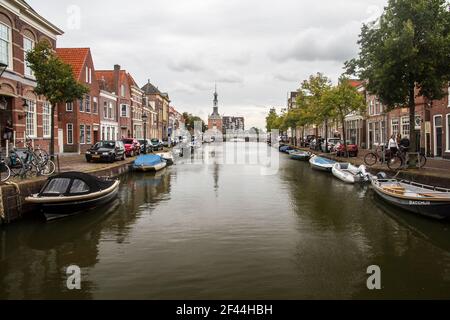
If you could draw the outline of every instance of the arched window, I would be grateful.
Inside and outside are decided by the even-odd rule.
[[[0,13],[0,63],[3,63],[9,66],[10,69],[12,69],[12,36],[11,32],[12,28],[12,25],[9,19],[4,15]]]
[[[35,45],[35,38],[34,34],[30,31],[28,30],[24,30],[23,35],[23,41],[24,61],[24,65],[25,63],[24,70],[24,75],[29,77],[33,77],[34,75],[32,70],[28,64],[26,60],[26,57],[27,53],[33,49]]]

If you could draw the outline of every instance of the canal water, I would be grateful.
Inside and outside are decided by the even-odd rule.
[[[214,160],[221,152],[219,147],[206,164],[191,164],[186,159],[158,174],[129,174],[123,177],[118,200],[98,211],[50,223],[34,220],[25,221],[0,229],[0,299],[75,299],[313,299],[450,298],[450,225],[428,220],[394,209],[377,198],[368,186],[345,185],[328,174],[311,170],[309,164],[290,160],[286,155],[280,155],[278,173],[262,175],[260,167],[250,164],[229,164]],[[77,264],[82,270],[81,290],[69,291],[66,286],[66,267]],[[367,267],[377,264],[381,269],[382,291],[367,290]],[[245,150],[250,154],[267,148],[263,143]]]

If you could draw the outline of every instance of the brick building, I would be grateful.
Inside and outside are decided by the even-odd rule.
[[[0,147],[5,147],[7,142],[3,138],[4,129],[9,121],[14,131],[11,142],[20,147],[27,136],[33,140],[35,145],[39,145],[48,150],[50,141],[51,129],[50,125],[51,107],[44,97],[38,96],[33,92],[36,82],[31,69],[26,64],[25,58],[26,52],[34,47],[37,42],[46,41],[51,47],[56,48],[57,36],[62,35],[63,31],[41,16],[23,0],[0,0],[0,62],[5,70],[0,78]],[[58,138],[58,133],[55,127],[55,150],[57,150]]]
[[[133,130],[132,129],[133,134],[133,138],[140,139],[144,139],[144,124],[142,120],[142,116],[144,112],[143,107],[143,99],[144,97],[143,92],[130,74],[127,74],[128,83],[131,93],[131,110]],[[146,132],[149,132],[149,124],[147,120],[146,127],[147,125]]]
[[[117,100],[118,102],[118,97],[115,93],[111,92],[106,83],[105,79],[98,79],[99,86],[100,90],[99,101],[100,128],[100,140],[119,140],[119,116],[118,107]]]
[[[118,107],[119,139],[124,138],[133,137],[132,104],[132,92],[127,71],[121,69],[120,65],[115,65],[113,70],[99,70],[96,72],[98,79],[104,80],[107,90],[108,91],[118,96],[117,103]]]
[[[446,159],[450,159],[450,88],[449,86],[447,89],[448,94],[444,99],[437,101],[433,101],[430,110],[429,108],[430,116],[430,121],[427,125],[427,135],[431,138],[429,139],[431,142],[429,148],[431,154],[436,157],[442,157]]]
[[[148,83],[142,87],[142,89],[147,100],[154,108],[154,110],[157,114],[156,120],[156,124],[157,135],[155,138],[166,140],[168,139],[169,117],[169,113],[170,99],[168,93],[163,93],[155,86],[148,79]]]
[[[86,86],[90,89],[89,93],[77,101],[70,103],[60,104],[58,107],[58,114],[59,136],[65,139],[59,142],[64,152],[72,153],[76,152],[83,153],[95,143],[100,140],[99,96],[100,92],[99,86],[91,53],[90,48],[57,48],[56,53],[60,59],[71,66],[74,74],[75,79]]]
[[[218,97],[217,88],[214,93],[213,108],[213,112],[208,118],[208,129],[211,130],[216,130],[221,133],[223,133],[223,121],[222,117],[219,112],[218,99]]]

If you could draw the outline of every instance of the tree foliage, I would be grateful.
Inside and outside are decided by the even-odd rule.
[[[50,154],[54,155],[54,117],[56,105],[60,103],[72,102],[82,97],[89,92],[89,88],[77,82],[74,77],[72,69],[70,65],[66,64],[58,58],[51,47],[45,42],[39,42],[35,47],[27,53],[26,58],[28,65],[32,70],[36,79],[37,84],[34,91],[37,95],[45,96],[47,100],[51,103],[51,120]]]
[[[184,115],[183,116],[185,124],[187,130],[191,132],[195,129],[195,123],[197,122],[201,122],[201,128],[202,132],[205,132],[207,129],[207,127],[204,121],[199,117],[186,112],[182,114]]]
[[[360,51],[358,58],[346,62],[347,74],[356,74],[359,78],[367,80],[367,88],[369,92],[377,95],[384,104],[391,108],[408,106],[410,110],[410,122],[414,123],[415,111],[415,99],[417,95],[422,96],[430,100],[442,98],[445,94],[444,90],[450,80],[450,16],[447,0],[389,0],[388,5],[379,20],[363,26],[359,39]],[[412,148],[416,147],[415,134],[410,136]]]

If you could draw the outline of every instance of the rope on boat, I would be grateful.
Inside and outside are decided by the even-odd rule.
[[[20,195],[20,188],[18,184],[17,183],[8,181],[4,184],[14,186],[17,192],[17,211],[20,215],[20,213],[22,210],[22,201]],[[3,199],[2,188],[0,188],[0,218],[3,220],[7,219],[6,218],[5,211],[3,203]]]

